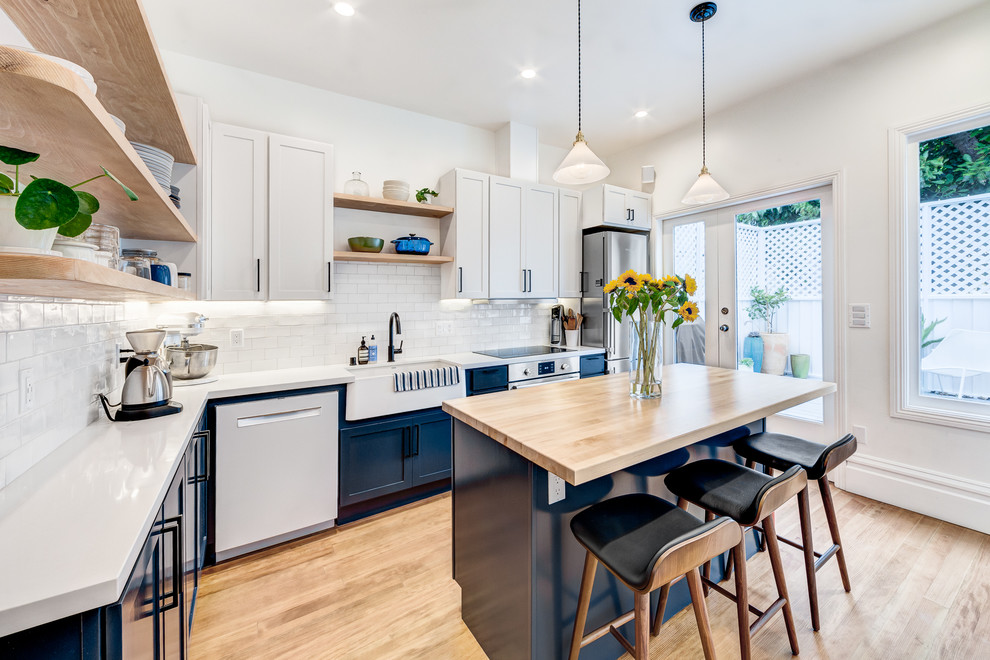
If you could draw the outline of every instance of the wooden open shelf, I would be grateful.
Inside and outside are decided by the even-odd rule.
[[[446,256],[428,255],[423,256],[388,253],[354,252],[349,251],[334,251],[334,261],[351,262],[368,262],[398,264],[420,264],[435,265],[453,262],[455,258]]]
[[[150,301],[195,300],[195,294],[96,264],[76,259],[52,256],[7,254],[0,254],[0,294],[112,301]]]
[[[335,207],[425,217],[441,218],[453,213],[454,209],[449,207],[414,202],[390,200],[385,199],[352,195],[340,193],[334,193],[334,203]]]
[[[80,188],[96,195],[102,206],[93,221],[119,227],[122,238],[195,242],[196,235],[156,181],[150,171],[113,122],[107,112],[78,76],[53,62],[29,53],[0,46],[0,87],[3,91],[3,121],[0,125],[0,144],[38,153],[40,160],[21,167],[21,182],[29,181],[29,175],[48,177],[72,185],[102,173],[100,166],[105,167],[138,195],[139,201],[131,201],[114,182],[104,177]],[[13,173],[13,167],[4,165],[3,170]]]
[[[107,110],[126,122],[128,139],[161,148],[173,155],[177,162],[196,164],[195,154],[180,114],[140,0],[59,0],[55,2],[39,2],[35,0],[0,0],[0,6],[34,47],[39,51],[60,57],[80,65],[92,74],[98,87],[97,96]]]

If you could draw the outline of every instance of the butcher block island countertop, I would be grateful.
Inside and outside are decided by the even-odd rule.
[[[834,392],[836,384],[686,364],[664,366],[661,399],[641,400],[629,397],[629,374],[621,373],[443,402],[443,410],[537,465],[576,486],[772,414]]]

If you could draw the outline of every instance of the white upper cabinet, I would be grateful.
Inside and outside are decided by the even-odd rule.
[[[455,257],[455,262],[441,265],[441,297],[445,299],[485,299],[489,297],[489,193],[490,175],[458,169],[445,174],[438,184],[438,203],[456,209],[452,215],[440,220],[441,255]]]
[[[316,300],[332,298],[333,150],[330,145],[216,123],[213,128],[210,241],[210,298],[216,300]]]
[[[267,296],[267,267],[268,134],[259,131],[215,123],[212,127],[212,171],[210,224],[210,273],[209,298],[215,300],[264,300]]]
[[[558,252],[557,248],[559,227],[558,216],[558,188],[533,184],[526,184],[524,191],[523,218],[521,240],[522,265],[527,274],[527,286],[523,296],[527,298],[556,298],[558,294]]]
[[[582,196],[580,192],[560,188],[558,196],[559,237],[558,244],[558,298],[579,298],[582,294],[582,235],[581,208]]]
[[[269,268],[269,300],[317,300],[332,298],[333,246],[333,148],[328,144],[271,134],[269,141],[268,204]]]
[[[652,226],[651,207],[651,196],[646,193],[622,188],[608,184],[602,184],[600,187],[584,191],[584,227],[611,226],[651,231]]]
[[[519,298],[526,297],[528,288],[528,274],[524,266],[522,253],[523,209],[525,194],[525,183],[501,177],[492,176],[490,188],[489,271],[489,297],[494,299]]]

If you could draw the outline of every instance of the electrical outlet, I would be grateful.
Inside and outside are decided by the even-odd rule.
[[[436,321],[436,334],[439,336],[452,335],[452,321]]]
[[[867,430],[865,426],[852,425],[852,434],[856,437],[858,445],[867,445]]]
[[[230,329],[230,344],[231,348],[244,348],[244,333],[243,329]]]
[[[548,473],[548,504],[553,504],[565,499],[565,480],[551,473]]]
[[[35,401],[35,385],[32,368],[21,369],[19,374],[20,384],[20,408],[21,414],[34,408]]]

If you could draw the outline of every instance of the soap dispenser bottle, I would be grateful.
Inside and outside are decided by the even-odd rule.
[[[369,349],[366,343],[365,338],[363,335],[360,345],[358,349],[358,364],[363,365],[369,363]]]
[[[369,345],[369,363],[377,363],[378,355],[378,345],[374,334],[372,334],[371,339]]]

